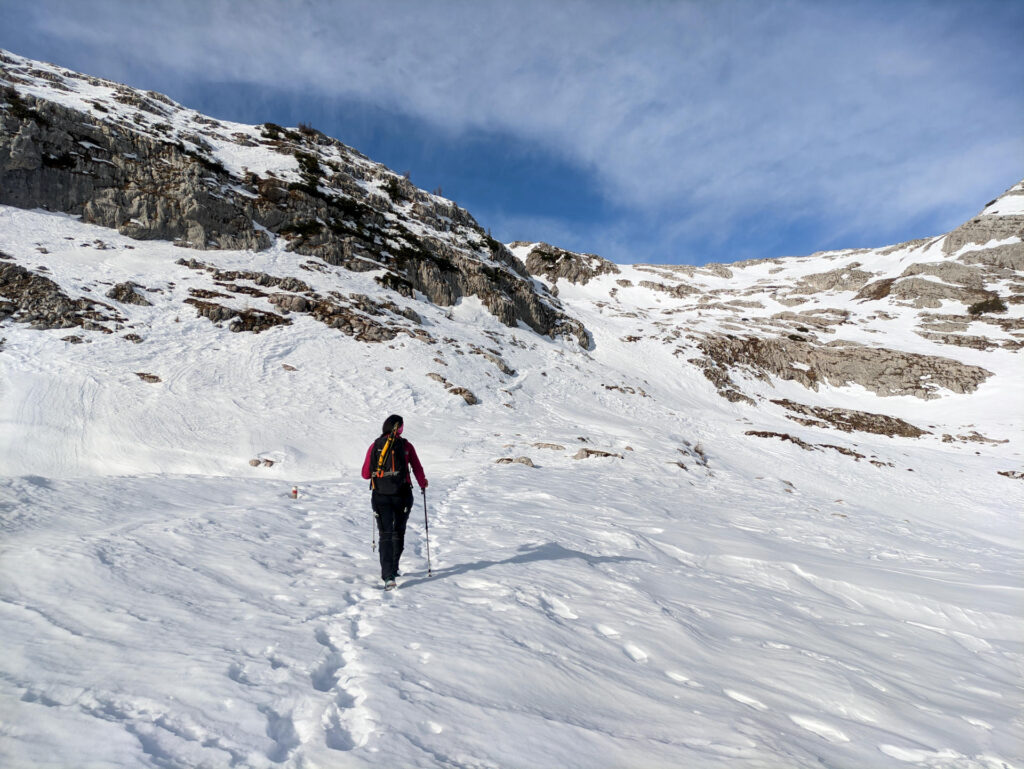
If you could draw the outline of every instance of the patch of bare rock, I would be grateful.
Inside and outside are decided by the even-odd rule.
[[[387,342],[402,334],[430,341],[431,337],[424,329],[408,327],[408,321],[418,325],[421,321],[419,315],[388,300],[375,300],[363,294],[352,294],[346,297],[337,292],[324,296],[316,292],[306,283],[292,276],[281,277],[253,271],[223,271],[192,258],[188,260],[180,259],[177,263],[188,268],[209,273],[218,285],[231,292],[259,296],[281,310],[282,315],[258,310],[241,310],[202,300],[229,297],[224,293],[203,289],[190,289],[191,298],[184,301],[196,307],[200,315],[218,323],[232,319],[231,330],[259,332],[276,325],[286,325],[292,323],[286,316],[293,313],[303,313],[328,326],[364,342]],[[242,281],[281,291],[276,293],[258,291],[237,281]]]
[[[12,262],[0,262],[0,321],[10,318],[17,322],[27,323],[37,329],[62,329],[78,327],[88,330],[99,330],[105,333],[113,332],[102,323],[126,321],[111,306],[93,300],[72,298],[52,279]]]
[[[233,332],[249,331],[256,333],[281,325],[290,325],[290,320],[274,313],[253,309],[236,309],[223,305],[194,298],[189,298],[184,301],[196,308],[198,317],[204,317],[215,323],[230,321],[229,329]]]
[[[453,385],[443,376],[435,372],[429,372],[427,376],[443,385],[450,394],[462,397],[468,405],[477,405],[480,401],[469,389]]]
[[[849,448],[832,444],[813,444],[786,433],[758,430],[749,430],[744,433],[745,435],[764,438],[774,438],[790,442],[807,451],[819,451],[823,449],[830,449],[846,456],[852,457],[857,461],[868,459],[866,455]],[[891,467],[895,466],[891,463],[872,458],[869,463],[880,467],[884,466]]]
[[[625,459],[622,454],[615,453],[589,448],[581,448],[572,458],[576,460],[591,458],[595,457],[602,458],[614,458]]]
[[[503,457],[496,460],[496,463],[501,464],[521,464],[531,468],[536,466],[528,456],[521,456],[516,458],[508,457]]]
[[[152,303],[136,290],[141,287],[132,282],[124,282],[117,284],[106,293],[107,297],[123,303],[141,306],[152,306]]]
[[[1008,439],[999,440],[986,437],[975,431],[971,431],[966,434],[962,435],[943,434],[942,439],[943,443],[951,443],[955,441],[996,445],[1009,443]]]
[[[840,408],[816,407],[798,403],[787,399],[778,399],[771,402],[794,413],[785,415],[790,419],[806,426],[823,427],[832,427],[845,432],[859,431],[883,435],[916,438],[929,433],[901,419],[881,414]]]

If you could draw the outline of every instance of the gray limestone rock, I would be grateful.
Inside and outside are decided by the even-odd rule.
[[[900,277],[910,277],[922,275],[934,276],[947,283],[952,283],[974,289],[984,289],[985,271],[958,261],[946,261],[943,262],[915,263],[907,267]]]
[[[975,218],[955,229],[947,235],[943,244],[943,252],[951,255],[956,253],[966,245],[976,244],[983,245],[995,240],[1005,240],[1013,237],[1024,238],[1024,215],[1010,215],[1002,216],[982,215]]]
[[[463,387],[449,387],[448,392],[453,395],[461,396],[468,405],[477,405],[480,401],[471,391]]]
[[[594,254],[583,254],[567,251],[542,242],[533,246],[525,261],[527,271],[531,274],[544,277],[554,284],[561,278],[571,283],[585,285],[592,279],[603,274],[619,274],[620,270],[615,264]]]
[[[799,294],[813,294],[825,291],[856,291],[862,288],[875,274],[858,268],[862,265],[858,262],[854,262],[847,266],[826,272],[803,276],[797,283],[792,293]]]
[[[1024,270],[1024,242],[1014,244],[1007,244],[990,248],[970,251],[960,256],[958,261],[971,265],[984,265],[994,268],[1000,268],[1005,271],[1014,271],[1018,273]],[[997,275],[1010,276],[1005,272],[1001,272]]]
[[[956,285],[948,283],[943,283],[915,276],[922,273],[913,272],[914,277],[887,278],[867,284],[854,297],[864,301],[877,301],[887,298],[891,298],[918,308],[941,308],[943,301],[952,301],[967,305],[993,298],[993,293],[977,287],[978,283],[973,281],[969,284]],[[963,281],[968,277],[951,266],[950,274],[955,274]]]
[[[716,384],[720,391],[738,390],[729,375],[743,371],[766,381],[771,376],[794,381],[816,391],[823,381],[836,387],[858,384],[880,396],[909,395],[924,399],[938,398],[942,388],[959,394],[972,392],[993,373],[949,358],[867,346],[840,340],[822,346],[786,338],[742,337],[712,333],[699,341],[698,346],[705,356],[705,373],[713,372],[719,379]]]
[[[985,290],[943,283],[917,277],[900,278],[890,287],[889,296],[909,303],[916,308],[941,308],[943,301],[954,301],[967,306],[991,298],[995,295]]]

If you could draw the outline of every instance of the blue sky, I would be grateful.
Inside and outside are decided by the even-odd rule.
[[[179,102],[220,118],[246,122],[309,123],[432,190],[439,186],[501,240],[541,240],[625,262],[693,263],[809,253],[826,248],[876,246],[949,231],[1024,176],[1024,2],[1006,0],[793,1],[610,2],[563,0],[376,0],[175,0],[161,3],[93,0],[0,0],[0,48],[170,95]]]

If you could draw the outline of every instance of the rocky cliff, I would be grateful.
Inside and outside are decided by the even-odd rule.
[[[289,130],[272,124],[250,126],[220,122],[186,109],[157,92],[147,92],[0,52],[0,204],[65,212],[140,240],[168,240],[188,249],[267,249],[276,237],[285,238],[291,251],[355,271],[373,271],[381,287],[410,298],[418,291],[432,303],[448,307],[464,296],[475,296],[507,326],[521,322],[540,334],[572,336],[582,345],[590,344],[584,327],[563,312],[556,298],[532,282],[523,264],[502,244],[489,237],[468,212],[446,199],[419,190],[406,179],[308,126]]]

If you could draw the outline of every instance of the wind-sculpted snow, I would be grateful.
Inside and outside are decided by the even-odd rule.
[[[399,592],[383,594],[376,580],[363,485],[348,478],[303,484],[295,501],[280,482],[192,478],[130,478],[75,481],[7,479],[0,617],[10,653],[0,664],[0,697],[5,703],[5,765],[213,766],[678,766],[889,766],[894,755],[918,756],[915,766],[986,769],[1020,765],[1019,687],[1020,551],[999,519],[997,499],[967,488],[954,501],[968,522],[926,487],[957,465],[917,466],[922,476],[908,481],[914,498],[844,467],[851,482],[842,500],[780,450],[774,461],[746,452],[693,473],[623,459],[650,478],[642,484],[607,466],[553,461],[546,469],[475,466],[472,473],[434,473],[430,492],[433,577],[425,576],[423,528],[415,524]],[[822,460],[831,474],[845,458]]]

